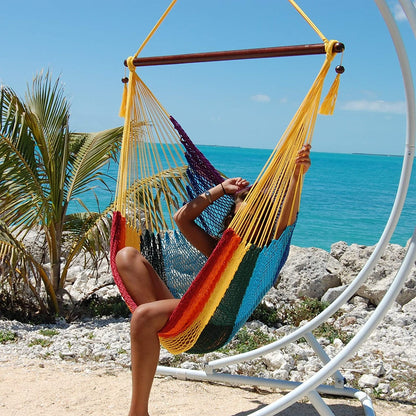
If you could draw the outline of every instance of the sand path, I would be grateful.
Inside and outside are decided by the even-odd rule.
[[[27,360],[23,363],[11,360],[4,360],[0,365],[0,416],[82,416],[86,415],[97,416],[118,416],[127,415],[130,395],[130,372],[124,369],[107,371],[102,369],[85,371],[80,364],[72,363],[35,360]],[[151,416],[173,415],[186,416],[196,415],[201,416],[215,415],[228,416],[245,416],[282,396],[278,393],[267,391],[257,391],[251,388],[238,388],[199,382],[184,381],[161,377],[156,377],[151,398]],[[377,416],[396,416],[416,415],[416,406],[405,405],[393,402],[375,401],[374,406]],[[365,415],[358,401],[347,399],[325,399],[337,416],[360,416]],[[311,404],[305,400],[281,412],[281,416],[312,416],[318,414]]]

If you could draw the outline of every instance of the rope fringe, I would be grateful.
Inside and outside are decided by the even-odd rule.
[[[128,88],[126,84],[124,84],[123,90],[122,99],[119,112],[119,117],[125,118],[126,114],[126,110],[127,98]]]
[[[333,115],[334,110],[337,98],[340,81],[340,74],[337,74],[334,81],[327,94],[327,95],[323,101],[319,110],[319,114],[324,115]]]

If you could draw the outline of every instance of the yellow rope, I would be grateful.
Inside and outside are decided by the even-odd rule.
[[[292,5],[299,13],[305,20],[314,30],[322,40],[322,41],[326,43],[328,41],[327,39],[312,21],[306,14],[297,4],[294,0],[288,0]]]
[[[160,18],[154,27],[145,39],[142,44],[139,48],[133,58],[137,58],[137,57],[146,45],[150,39],[154,34],[161,24],[173,7],[177,1],[178,0],[173,0],[166,10]]]

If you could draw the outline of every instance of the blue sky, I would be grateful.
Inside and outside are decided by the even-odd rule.
[[[121,125],[123,121],[118,116],[122,90],[121,78],[125,75],[123,60],[134,53],[171,0],[99,1],[22,0],[18,3],[6,2],[2,6],[2,49],[0,55],[0,83],[10,86],[22,97],[34,75],[42,70],[49,70],[62,81],[71,103],[70,127],[74,131],[97,131]],[[182,125],[195,143],[264,148],[273,148],[308,90],[323,61],[323,56],[311,56],[140,68],[136,70],[164,106]],[[342,75],[336,112],[332,117],[319,116],[313,144],[314,151],[349,153],[354,152],[389,154],[403,154],[406,130],[405,95],[399,65],[388,31],[374,2],[367,0],[334,1],[330,0],[298,0],[299,4],[327,38],[341,40],[347,47],[342,61],[347,71]],[[180,0],[140,56],[148,56],[311,43],[319,43],[320,39],[286,0],[212,0],[208,2],[193,0]],[[388,2],[395,16],[407,48],[412,67],[416,69],[416,41],[396,1]],[[329,73],[327,89],[336,74]]]

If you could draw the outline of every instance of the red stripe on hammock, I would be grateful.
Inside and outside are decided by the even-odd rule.
[[[117,285],[121,295],[125,301],[128,307],[132,312],[136,309],[137,305],[136,304],[129,294],[125,286],[117,269],[116,264],[116,256],[119,250],[125,247],[126,233],[126,221],[119,211],[114,211],[113,214],[110,242],[110,261],[113,277],[116,284]]]

